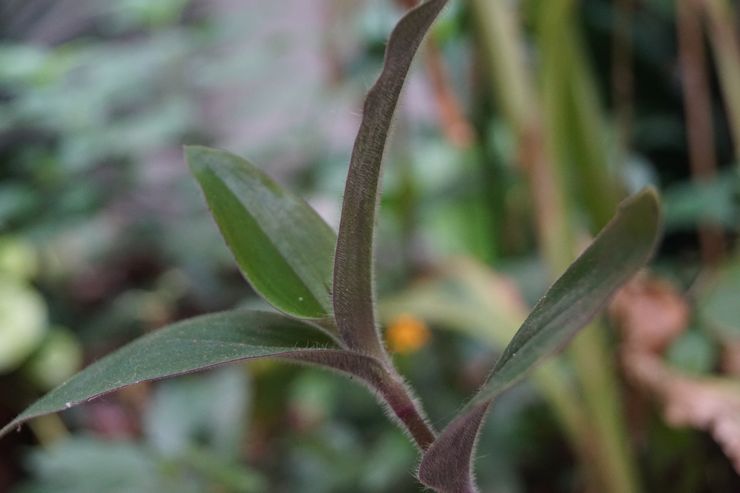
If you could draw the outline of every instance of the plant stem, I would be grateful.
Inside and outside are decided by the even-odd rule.
[[[398,372],[387,353],[384,359],[357,352],[344,348],[339,350],[328,349],[312,352],[305,352],[298,357],[286,358],[290,361],[296,361],[330,368],[353,378],[357,378],[373,391],[382,404],[387,405],[386,411],[409,435],[422,451],[429,447],[436,437],[436,433],[428,423],[425,413],[420,403],[414,396],[412,391]]]
[[[569,352],[577,371],[577,376],[583,392],[583,400],[591,421],[587,427],[595,439],[593,459],[600,474],[601,488],[612,493],[639,492],[636,468],[629,446],[627,428],[623,420],[621,395],[615,370],[614,359],[609,350],[605,339],[606,327],[599,323],[594,323],[584,329],[580,335],[576,337]]]
[[[716,59],[720,85],[722,90],[731,131],[733,139],[735,158],[740,168],[740,53],[738,32],[737,25],[733,22],[737,19],[735,9],[725,0],[703,0],[703,5],[709,20],[708,33]]]
[[[49,414],[30,421],[28,425],[42,446],[47,448],[57,442],[64,440],[69,436],[69,432],[64,423],[58,415],[54,414]]]
[[[433,443],[436,437],[436,433],[428,422],[425,413],[418,400],[414,397],[409,388],[394,368],[388,370],[386,377],[378,384],[377,389],[397,419],[408,432],[420,450],[424,451]]]
[[[634,109],[633,45],[632,40],[632,22],[634,10],[634,0],[615,0],[615,21],[612,45],[612,79],[613,101],[615,109],[617,130],[622,160],[630,147]]]
[[[713,129],[706,59],[700,13],[694,0],[678,0],[677,5],[677,22],[679,54],[683,86],[683,95],[686,117],[686,130],[688,142],[690,167],[693,179],[699,183],[705,183],[712,180],[716,176],[717,161],[713,138]],[[720,228],[707,224],[699,224],[699,239],[703,260],[709,265],[717,265],[723,255],[724,241]]]
[[[441,48],[432,36],[427,43],[424,51],[427,75],[431,86],[439,115],[439,121],[441,129],[449,142],[459,149],[469,149],[475,142],[475,132],[472,126],[465,116],[464,112],[451,84],[448,70],[444,63]]]

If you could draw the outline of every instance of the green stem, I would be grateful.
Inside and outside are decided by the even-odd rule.
[[[598,323],[593,323],[582,331],[574,341],[569,352],[577,371],[577,375],[583,391],[584,403],[591,418],[590,429],[597,437],[597,453],[592,458],[596,463],[603,483],[605,479],[604,490],[614,493],[626,493],[639,491],[635,464],[626,438],[628,434],[623,418],[621,397],[612,355],[605,340],[605,327]]]
[[[41,445],[46,448],[69,437],[69,432],[64,423],[58,415],[54,414],[49,414],[38,418],[29,422],[29,426]]]

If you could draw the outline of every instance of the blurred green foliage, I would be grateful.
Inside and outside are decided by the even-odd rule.
[[[383,42],[401,10],[395,2],[342,1],[296,4],[293,18],[320,33],[309,41],[292,39],[272,24],[293,27],[282,3],[253,1],[236,6],[205,1],[88,0],[78,4],[48,0],[8,0],[0,4],[0,392],[0,415],[5,423],[46,388],[62,379],[84,360],[92,361],[135,335],[188,315],[256,301],[239,277],[186,171],[179,149],[183,143],[227,142],[236,152],[246,151],[279,181],[291,181],[331,223],[336,221],[352,131],[361,99],[382,60]],[[419,490],[411,476],[416,454],[399,431],[389,426],[364,390],[323,373],[258,364],[146,387],[145,397],[115,396],[105,401],[119,418],[106,421],[109,411],[92,404],[63,418],[71,433],[48,443],[28,429],[0,443],[0,490],[24,492],[71,491],[398,492]],[[516,138],[505,109],[491,92],[473,3],[457,1],[448,10],[433,34],[451,87],[476,138],[466,147],[446,138],[429,72],[428,55],[421,56],[395,124],[396,138],[387,159],[378,243],[379,287],[390,305],[410,298],[438,311],[430,344],[397,361],[427,403],[434,424],[444,424],[483,379],[517,313],[484,288],[451,255],[476,258],[475,274],[509,277],[528,304],[534,302],[547,285],[547,271],[536,252],[533,199],[518,158]],[[635,0],[631,17],[633,116],[627,148],[619,149],[613,46],[620,1],[574,1],[576,39],[551,48],[564,52],[597,103],[598,127],[612,170],[628,191],[652,182],[664,189],[667,234],[656,262],[660,272],[674,281],[694,306],[690,328],[669,346],[664,360],[692,375],[730,378],[722,367],[723,350],[738,337],[740,278],[735,258],[740,217],[740,188],[729,117],[712,51],[707,62],[719,173],[713,180],[697,184],[690,172],[676,33],[675,1]],[[485,430],[480,450],[481,482],[488,490],[566,492],[583,486],[575,454],[535,381],[503,397]],[[730,492],[740,490],[740,483],[726,457],[705,432],[669,427],[655,406],[639,408],[636,447],[646,491]],[[727,258],[713,275],[703,276],[698,225],[717,226],[725,237]],[[533,64],[541,59],[536,20],[542,1],[509,2],[521,8],[522,50]],[[560,98],[562,125],[557,130],[567,139],[578,130],[573,99]],[[594,156],[593,140],[572,139],[563,155]],[[292,53],[301,42],[319,54],[298,66]],[[585,225],[591,212],[580,198],[570,205]],[[584,187],[574,176],[566,188],[581,198]],[[221,115],[220,96],[242,119]],[[290,85],[312,70],[322,73],[303,85]],[[410,283],[426,273],[433,278],[406,291]]]

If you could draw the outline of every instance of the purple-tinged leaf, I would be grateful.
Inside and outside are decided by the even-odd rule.
[[[267,357],[328,368],[355,378],[368,386],[389,407],[389,415],[416,440],[420,447],[426,447],[433,441],[434,436],[402,381],[387,370],[383,362],[373,357],[340,349],[334,341],[318,328],[274,313],[245,310],[237,310],[201,316],[168,326],[138,339],[94,363],[34,403],[0,431],[1,436],[33,418],[67,409],[130,385],[186,374],[233,362]]]
[[[310,325],[284,317],[280,314],[245,310],[235,310],[206,315],[179,322],[153,332],[132,342],[89,366],[38,400],[0,431],[0,436],[32,418],[64,410],[100,396],[133,384],[185,374],[231,362],[249,359],[268,357],[297,358],[302,351],[315,351],[324,348],[336,348],[336,343],[320,330]]]
[[[472,473],[472,461],[477,433],[485,416],[485,411],[497,396],[522,379],[544,358],[562,349],[573,336],[600,312],[614,292],[634,275],[650,258],[658,241],[660,226],[660,209],[657,193],[652,189],[647,189],[622,202],[616,215],[589,246],[551,287],[534,308],[503,353],[483,387],[463,412],[448,425],[424,455],[419,470],[420,481],[441,493],[464,493],[475,491]],[[474,489],[466,489],[470,484]]]
[[[373,270],[374,228],[379,198],[381,165],[392,118],[412,60],[428,29],[448,0],[430,0],[411,10],[398,24],[391,35],[387,48],[384,67],[379,79],[370,91],[365,102],[362,122],[354,146],[346,186],[334,264],[333,300],[334,312],[340,335],[349,348],[385,358],[385,353],[377,331],[374,302]]]

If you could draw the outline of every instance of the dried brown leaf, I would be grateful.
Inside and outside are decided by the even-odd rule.
[[[624,355],[624,364],[629,376],[639,385],[658,397],[662,403],[666,422],[677,427],[686,426],[706,431],[712,435],[733,465],[736,471],[740,474],[740,382],[727,379],[690,377],[668,366],[656,355],[643,351],[626,351]]]
[[[727,375],[740,376],[740,341],[737,342],[728,342],[723,349],[722,362],[722,368]]]
[[[636,350],[660,353],[687,328],[690,317],[690,305],[672,284],[664,280],[644,275],[636,278],[623,287],[617,294],[610,306],[610,313],[622,332],[626,347]]]

